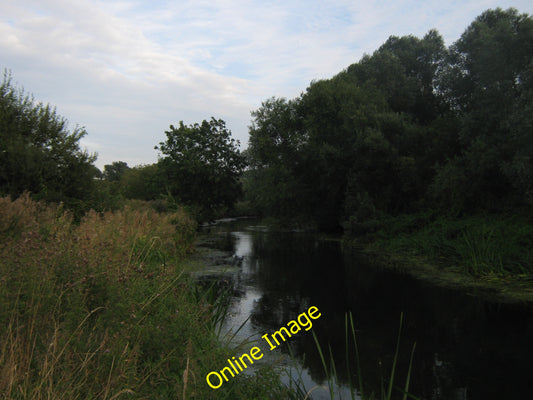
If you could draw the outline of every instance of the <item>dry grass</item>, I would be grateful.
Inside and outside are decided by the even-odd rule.
[[[150,378],[161,374],[154,365],[165,359],[165,355],[151,353],[147,338],[140,327],[144,324],[160,323],[159,329],[166,325],[159,314],[155,320],[151,314],[159,297],[170,298],[163,304],[176,307],[187,295],[172,286],[180,279],[178,261],[190,251],[195,230],[194,223],[182,212],[162,215],[148,209],[139,210],[127,205],[120,213],[88,213],[78,225],[73,224],[71,214],[61,207],[34,202],[26,195],[14,201],[0,197],[0,363],[0,397],[7,399],[61,399],[88,398],[111,399],[142,391],[141,383],[150,384]],[[205,319],[196,323],[205,324]]]

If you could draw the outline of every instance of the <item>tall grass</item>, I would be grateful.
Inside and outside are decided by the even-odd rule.
[[[208,371],[220,369],[231,351],[217,343],[214,320],[220,319],[220,311],[210,303],[210,296],[198,296],[193,282],[183,272],[180,261],[192,250],[196,224],[182,211],[161,215],[140,204],[127,205],[121,211],[101,213],[90,212],[77,223],[73,222],[72,215],[60,206],[34,202],[26,195],[14,201],[2,197],[0,202],[0,399],[114,399],[125,398],[150,399],[271,398],[265,393],[276,392],[275,376],[242,378],[215,393],[204,381]]]
[[[162,379],[167,372],[160,367],[165,363],[178,362],[181,358],[152,343],[160,337],[163,343],[174,337],[173,328],[183,332],[187,327],[206,323],[202,319],[190,321],[179,299],[187,294],[179,292],[177,263],[191,248],[195,224],[184,214],[164,215],[125,207],[123,211],[112,213],[89,212],[77,225],[72,222],[72,215],[60,207],[34,202],[26,195],[14,201],[0,199],[1,274],[0,297],[0,346],[2,350],[0,361],[0,392],[5,399],[28,398],[36,399],[73,398],[92,398],[113,399],[129,393],[144,393],[155,379]],[[182,319],[159,307],[175,307],[175,313],[185,313]],[[167,313],[168,320],[161,319],[161,312]],[[172,222],[183,225],[178,231]]]
[[[345,352],[348,383],[351,400],[374,400],[378,399],[383,400],[391,400],[395,394],[401,395],[403,400],[418,398],[409,393],[409,388],[414,354],[416,343],[412,347],[408,369],[403,386],[399,387],[396,383],[397,379],[397,372],[396,368],[399,357],[401,334],[403,323],[403,312],[400,317],[399,328],[395,352],[392,362],[390,376],[386,378],[382,378],[382,384],[379,394],[372,392],[368,393],[365,389],[363,375],[363,371],[361,370],[359,349],[357,343],[356,333],[353,318],[351,313],[345,314],[345,329],[346,347]],[[331,400],[337,399],[341,400],[343,396],[336,390],[340,385],[335,360],[330,346],[328,347],[329,353],[327,358],[315,333],[313,332],[315,342],[326,377],[329,394]],[[350,366],[350,340],[352,341],[355,358],[355,374],[357,377],[357,383],[351,381],[353,372]],[[306,399],[312,399],[312,390],[307,392]]]
[[[381,232],[377,241],[380,246],[393,251],[421,255],[444,267],[451,267],[458,271],[474,276],[493,275],[533,275],[533,225],[527,221],[516,217],[494,216],[474,216],[462,219],[455,219],[439,218],[432,220],[427,220],[420,223],[420,218],[411,218],[412,225],[407,224],[405,217],[396,223],[392,221],[389,227]]]

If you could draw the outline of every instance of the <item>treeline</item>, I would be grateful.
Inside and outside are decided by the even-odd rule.
[[[176,204],[186,205],[201,221],[227,214],[245,193],[240,212],[302,222],[326,230],[342,230],[363,233],[379,229],[386,217],[432,210],[444,215],[462,216],[485,212],[530,214],[533,196],[533,18],[514,9],[485,11],[467,28],[459,40],[447,48],[437,30],[431,30],[422,39],[411,36],[389,38],[380,48],[330,79],[313,82],[298,98],[270,98],[253,112],[248,149],[242,152],[223,121],[213,118],[191,125],[170,126],[165,140],[156,146],[160,156],[157,163],[131,168],[122,161],[113,162],[100,171],[94,165],[97,156],[80,149],[79,141],[87,133],[82,127],[69,130],[67,121],[50,106],[37,103],[13,84],[7,72],[0,87],[0,195],[15,198],[28,191],[34,198],[63,203],[80,215],[90,209],[102,211],[119,207],[123,199],[133,198],[152,201],[155,207],[165,209]]]
[[[130,168],[124,161],[117,161],[105,166],[102,172],[95,166],[96,156],[80,148],[80,141],[87,133],[84,128],[69,129],[67,120],[59,115],[53,107],[39,103],[14,85],[10,74],[6,71],[0,87],[0,196],[9,196],[14,200],[27,191],[35,199],[62,204],[73,212],[78,220],[89,210],[105,211],[120,208],[128,198],[150,201],[158,211],[175,210],[183,206],[200,221],[207,220],[230,211],[241,192],[240,176],[244,168],[245,160],[239,149],[239,143],[232,137],[223,120],[212,119],[188,126],[180,122],[178,127],[171,126],[166,133],[166,140],[155,147],[161,153],[157,163]]]
[[[169,130],[165,132],[167,139],[154,148],[161,153],[158,163],[130,168],[125,162],[119,161],[104,166],[100,184],[103,192],[107,193],[110,199],[139,199],[154,202],[154,207],[162,211],[179,204],[187,206],[189,211],[200,220],[207,220],[223,215],[233,209],[235,202],[242,195],[240,177],[245,166],[245,160],[239,149],[239,142],[231,137],[231,132],[227,129],[224,121],[211,118],[211,120],[187,126],[181,121],[178,127],[171,125]]]
[[[378,229],[384,216],[392,216],[432,209],[448,215],[461,216],[482,212],[530,213],[533,199],[533,18],[513,9],[497,9],[483,12],[448,49],[437,30],[431,30],[421,39],[413,36],[391,37],[371,55],[367,55],[331,79],[312,82],[305,92],[295,99],[271,98],[253,113],[249,144],[246,154],[249,166],[243,178],[247,202],[255,213],[311,223],[325,230],[345,229],[359,234]]]

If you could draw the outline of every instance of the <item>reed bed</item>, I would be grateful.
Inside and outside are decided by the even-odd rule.
[[[458,219],[420,215],[412,215],[391,220],[387,228],[377,233],[373,239],[377,246],[396,253],[405,254],[414,254],[426,257],[432,262],[442,267],[476,277],[493,276],[512,277],[531,277],[533,273],[533,249],[531,245],[533,238],[533,224],[527,218],[511,217],[499,215],[481,215]]]

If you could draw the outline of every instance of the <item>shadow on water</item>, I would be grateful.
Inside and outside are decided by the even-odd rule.
[[[312,329],[324,346],[331,345],[341,385],[348,382],[345,361],[345,313],[352,312],[354,319],[366,392],[380,393],[381,381],[389,376],[397,338],[400,314],[404,314],[398,370],[398,385],[405,381],[412,344],[417,343],[409,392],[421,398],[435,400],[522,399],[531,397],[530,383],[533,370],[531,363],[533,352],[533,311],[518,305],[493,303],[459,291],[436,287],[403,274],[373,265],[358,251],[342,249],[338,241],[320,240],[310,234],[270,232],[241,223],[212,227],[207,235],[213,239],[211,245],[233,252],[240,265],[230,273],[238,295],[234,298],[227,329],[234,329],[249,318],[239,336],[261,342],[261,335],[277,330],[313,305],[318,307],[323,316],[314,322]],[[311,332],[302,331],[289,339],[290,346],[305,371],[308,389],[317,384],[324,384],[325,375]],[[287,344],[282,344],[271,353],[288,352]]]

